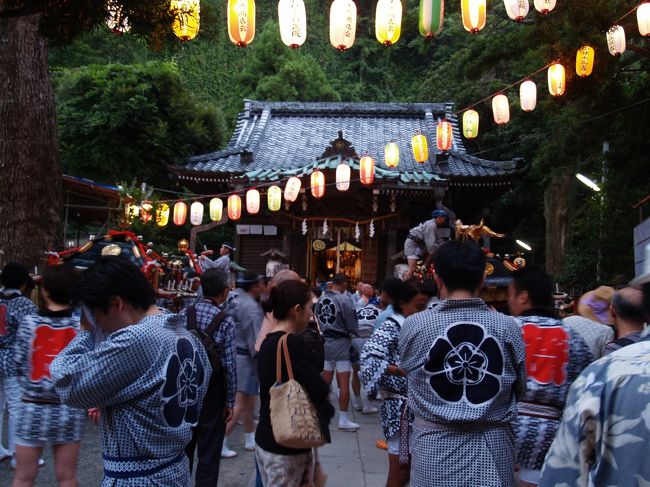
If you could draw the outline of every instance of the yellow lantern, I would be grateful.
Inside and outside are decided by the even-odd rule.
[[[181,201],[175,203],[173,211],[173,220],[174,224],[179,226],[184,225],[187,217],[187,204]]]
[[[356,27],[356,18],[357,10],[356,5],[353,0],[334,0],[331,6],[330,13],[330,41],[332,46],[342,51],[351,47],[355,41]]]
[[[445,119],[443,119],[438,123],[436,131],[437,133],[437,145],[438,149],[442,151],[446,151],[450,149],[452,145],[453,139],[453,131],[451,122]]]
[[[463,117],[463,133],[466,138],[471,139],[477,137],[478,133],[479,125],[479,113],[471,109],[464,112]]]
[[[550,94],[555,97],[563,95],[565,92],[566,87],[565,78],[565,69],[562,64],[558,63],[554,63],[549,67],[548,72],[548,86]]]
[[[360,168],[359,170],[361,183],[365,185],[369,185],[373,183],[374,179],[374,174],[375,170],[374,165],[374,161],[372,157],[365,155],[360,160]]]
[[[531,80],[525,80],[520,86],[520,105],[523,111],[527,112],[531,112],[535,109],[537,100],[537,87],[535,83]]]
[[[325,176],[323,172],[319,170],[314,170],[311,175],[311,191],[312,195],[316,198],[320,198],[324,196],[325,190]]]
[[[156,210],[156,222],[158,226],[163,227],[167,225],[169,221],[170,209],[169,205],[165,203],[161,203]]]
[[[131,29],[128,21],[128,17],[124,14],[123,7],[117,0],[109,0],[106,5],[108,16],[106,23],[108,27],[114,34],[121,35],[128,32]]]
[[[399,147],[396,143],[392,142],[385,145],[385,162],[386,166],[390,168],[394,168],[398,166],[399,162]]]
[[[525,18],[529,11],[529,0],[504,0],[506,11],[510,19],[520,22]]]
[[[578,49],[576,57],[576,72],[578,76],[582,77],[586,77],[592,74],[594,62],[595,52],[593,48],[587,45],[585,45]]]
[[[256,189],[251,189],[246,192],[246,209],[249,214],[258,214],[260,207],[260,192]]]
[[[637,9],[637,19],[638,27],[639,31],[642,36],[650,36],[650,2],[643,2]]]
[[[301,46],[305,41],[307,33],[306,14],[305,6],[303,0],[280,0],[278,6],[279,23],[282,42],[289,47],[295,49]]]
[[[204,206],[201,202],[195,201],[190,207],[190,223],[195,226],[201,225],[203,221]]]
[[[241,218],[241,197],[237,195],[232,195],[228,197],[228,216],[231,220],[235,221]]]
[[[223,214],[223,201],[219,198],[214,198],[210,199],[209,206],[209,216],[211,221],[221,221]]]
[[[425,136],[421,134],[417,134],[412,137],[412,149],[415,160],[419,163],[425,163],[428,159],[428,148],[427,141]]]
[[[495,122],[499,125],[503,125],[509,122],[510,117],[509,106],[508,98],[503,94],[499,94],[492,98],[492,102],[493,114]]]
[[[402,5],[400,0],[379,0],[377,4],[376,11],[375,33],[378,41],[386,46],[389,46],[397,42],[401,33],[402,11]]]
[[[544,15],[547,14],[555,8],[557,0],[534,0],[534,5],[537,11]]]
[[[483,29],[486,23],[486,0],[461,0],[461,12],[464,29],[470,32],[475,33]]]
[[[286,184],[284,192],[284,199],[289,202],[295,202],[300,192],[301,186],[301,181],[298,177],[290,177]]]
[[[427,39],[432,39],[433,37],[441,32],[443,26],[444,12],[444,0],[420,0],[419,11],[419,33]]]
[[[350,166],[344,163],[342,163],[337,166],[336,175],[336,186],[337,190],[342,191],[347,191],[350,186],[351,174],[351,170]]]
[[[200,19],[200,0],[171,0],[171,10],[174,18],[172,29],[175,35],[183,41],[188,41],[196,37],[199,31]]]
[[[240,47],[246,47],[253,41],[255,34],[255,0],[228,0],[227,20],[229,37],[233,43]]]
[[[279,211],[281,207],[282,191],[279,186],[274,185],[268,188],[267,197],[267,203],[269,211]]]
[[[608,48],[610,53],[614,56],[619,56],[625,51],[626,47],[626,37],[625,32],[623,27],[619,25],[614,25],[608,30],[606,35]]]
[[[147,223],[151,221],[153,217],[153,212],[152,214],[153,206],[151,201],[146,200],[141,203],[140,208],[140,218],[143,223]]]

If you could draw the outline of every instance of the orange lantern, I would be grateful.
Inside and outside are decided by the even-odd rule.
[[[156,222],[158,226],[163,227],[167,225],[169,221],[170,210],[169,205],[165,203],[161,203],[156,210]]]
[[[566,88],[565,77],[565,69],[562,64],[558,63],[554,63],[549,67],[548,72],[548,86],[550,94],[555,97],[560,96],[564,94]]]
[[[209,205],[209,212],[210,220],[215,221],[219,221],[222,219],[223,211],[223,201],[219,198],[211,198]]]
[[[147,223],[151,221],[153,217],[152,211],[153,207],[151,201],[146,200],[141,203],[140,208],[140,218],[143,223]]]
[[[366,155],[360,159],[360,168],[359,170],[361,183],[365,185],[369,185],[373,183],[374,179],[374,174],[375,170],[374,165],[374,161],[371,157]]]
[[[464,112],[463,117],[463,133],[466,138],[471,139],[477,137],[478,133],[479,125],[479,113],[471,109]]]
[[[300,192],[301,186],[301,181],[298,177],[290,177],[286,184],[284,194],[284,199],[289,202],[295,202]]]
[[[576,56],[576,72],[578,76],[583,77],[591,76],[593,69],[595,55],[595,52],[593,48],[587,45],[585,45],[578,49]]]
[[[228,31],[230,40],[239,47],[245,47],[253,41],[255,34],[255,0],[229,0],[227,14]]]
[[[351,170],[350,166],[344,163],[342,163],[337,166],[336,175],[336,186],[337,190],[342,191],[347,191],[350,186],[351,174]]]
[[[282,191],[279,186],[274,185],[269,188],[267,194],[267,204],[270,211],[277,211],[281,208]]]
[[[475,33],[483,29],[486,23],[486,0],[461,0],[461,8],[462,20],[465,30]]]
[[[174,224],[179,226],[184,225],[187,217],[187,210],[188,212],[187,203],[180,201],[175,203],[173,211],[173,220]]]
[[[412,137],[412,149],[415,160],[419,163],[425,163],[428,159],[428,148],[427,141],[425,136],[421,134],[417,134]]]
[[[509,104],[507,97],[502,94],[494,96],[492,102],[493,114],[495,122],[499,125],[503,125],[509,122],[510,119]]]
[[[399,162],[399,147],[396,143],[392,142],[385,145],[385,162],[386,166],[390,168],[394,168],[398,166]]]
[[[204,210],[203,204],[197,201],[191,204],[190,211],[190,223],[195,226],[201,225],[203,220],[203,216]]]
[[[228,217],[234,221],[240,219],[241,215],[241,197],[237,195],[232,195],[228,197]]]
[[[315,170],[311,175],[311,191],[312,195],[316,198],[320,198],[324,196],[325,190],[325,176],[323,172],[319,170]]]
[[[444,119],[438,123],[437,128],[437,145],[438,149],[442,151],[446,151],[450,149],[452,145],[453,141],[453,135],[452,124],[448,120]]]
[[[246,192],[246,209],[249,214],[258,214],[260,207],[260,194],[258,190],[254,189],[251,189]]]
[[[531,112],[535,109],[537,100],[537,87],[535,83],[531,80],[525,80],[520,86],[520,105],[523,111],[527,112]]]

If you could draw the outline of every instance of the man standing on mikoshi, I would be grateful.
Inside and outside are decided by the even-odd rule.
[[[429,263],[437,249],[444,243],[439,231],[439,227],[445,223],[448,217],[447,213],[442,209],[433,210],[431,219],[418,225],[410,230],[404,244],[404,255],[407,260],[409,268],[405,275],[403,280],[406,281],[412,278],[416,269],[417,262],[423,258],[427,254],[425,265]]]

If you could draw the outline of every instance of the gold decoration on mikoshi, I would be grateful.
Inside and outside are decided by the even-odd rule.
[[[163,227],[167,225],[169,221],[170,209],[169,205],[165,203],[158,204],[156,211],[156,224],[161,227]]]
[[[464,225],[460,219],[457,219],[455,223],[455,238],[458,240],[468,241],[466,240],[471,239],[477,242],[483,237],[500,238],[504,238],[506,235],[494,231],[485,224],[483,218],[478,225]]]

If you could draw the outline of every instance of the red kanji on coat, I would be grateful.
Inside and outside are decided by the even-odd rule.
[[[0,304],[0,336],[4,336],[8,335],[7,312],[7,306],[4,304]]]
[[[526,345],[526,366],[528,377],[542,384],[552,384],[561,385],[565,383],[567,375],[566,370],[569,359],[569,336],[566,330],[559,326],[542,326],[532,323],[527,323],[523,325],[523,338]]]
[[[65,348],[76,335],[76,330],[72,328],[54,328],[46,324],[41,324],[36,328],[33,341],[33,348],[31,360],[32,364],[30,381],[36,382],[44,378],[51,378],[49,367],[54,358]]]

